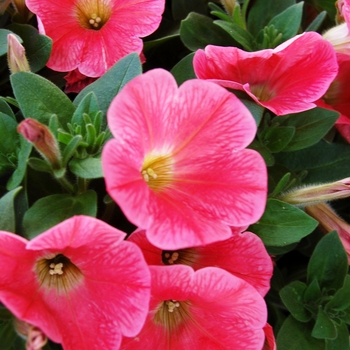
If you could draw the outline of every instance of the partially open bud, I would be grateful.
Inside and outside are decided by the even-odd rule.
[[[288,193],[282,195],[279,199],[288,203],[295,205],[309,205],[315,203],[333,200],[350,197],[350,178],[345,178],[345,179],[330,183],[320,185],[308,186],[303,188],[299,188],[295,190]]]
[[[330,29],[323,34],[322,37],[333,45],[334,49],[336,52],[345,54],[350,55],[350,35],[348,26],[345,22],[341,24],[336,26]]]
[[[236,5],[236,0],[220,0],[222,5],[223,5],[226,11],[229,15],[232,15],[235,8],[237,4]]]
[[[325,233],[328,233],[334,230],[338,232],[339,237],[348,255],[348,260],[350,265],[350,225],[340,218],[326,203],[321,203],[316,205],[308,206],[305,209],[305,211],[319,222],[321,230]]]
[[[61,166],[61,157],[57,141],[47,126],[32,118],[27,118],[18,125],[17,131],[22,134],[24,138],[31,142],[40,154],[52,165],[53,169],[59,169]]]
[[[24,321],[20,320],[16,318],[15,321],[15,327],[17,334],[26,340],[26,350],[42,350],[48,341],[48,339],[44,333],[37,327],[30,324]]]
[[[30,70],[29,64],[25,54],[25,50],[24,48],[19,41],[15,34],[10,34],[7,36],[8,48],[8,52],[7,56],[8,60],[8,65],[10,70],[12,74],[18,72],[29,72]]]

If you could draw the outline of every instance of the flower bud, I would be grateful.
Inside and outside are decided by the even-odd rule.
[[[224,7],[227,13],[232,16],[234,10],[237,5],[235,0],[220,0],[221,3]]]
[[[295,205],[306,205],[314,203],[327,201],[350,197],[350,178],[345,178],[345,179],[330,183],[319,185],[307,186],[303,188],[299,188],[287,193],[282,195],[279,199],[288,203]]]
[[[323,38],[332,44],[336,52],[345,54],[350,55],[350,35],[348,26],[345,22],[341,24],[336,26],[330,29],[323,34]]]
[[[27,118],[18,125],[17,130],[26,140],[30,141],[41,155],[52,165],[53,169],[58,169],[62,166],[60,161],[61,157],[57,141],[47,126],[41,123],[36,120],[31,118]]]
[[[18,72],[24,71],[29,73],[30,69],[29,64],[25,55],[25,50],[24,48],[19,41],[15,34],[10,34],[7,36],[8,48],[8,52],[7,56],[8,60],[8,65],[12,74]]]
[[[305,207],[305,210],[307,213],[318,221],[322,230],[326,233],[336,230],[343,245],[348,255],[348,260],[350,265],[350,225],[340,218],[328,205],[324,203],[314,205]]]
[[[15,329],[18,335],[26,340],[26,350],[42,350],[48,341],[48,339],[44,333],[37,327],[30,324],[22,320],[15,318]]]

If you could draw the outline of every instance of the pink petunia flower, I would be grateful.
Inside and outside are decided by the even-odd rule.
[[[38,327],[53,341],[62,343],[65,350],[90,349],[119,349],[122,335],[134,336],[141,330],[147,314],[150,295],[150,273],[139,248],[134,243],[123,241],[125,234],[101,221],[94,218],[83,216],[75,216],[53,227],[30,241],[11,233],[0,231],[0,300],[18,318]]]
[[[158,28],[165,5],[165,0],[62,0],[58,1],[46,0],[26,0],[28,8],[37,15],[39,22],[39,28],[40,32],[50,37],[53,41],[52,53],[46,66],[54,70],[66,72],[78,68],[81,73],[90,77],[99,77],[104,73],[116,62],[131,52],[142,53],[143,43],[140,37],[144,37],[154,32]]]
[[[139,76],[128,83],[112,102],[107,114],[110,130],[115,138],[108,142],[102,151],[102,163],[107,190],[111,196],[119,205],[129,220],[140,228],[147,230],[147,236],[151,243],[162,249],[177,249],[202,245],[229,238],[232,234],[229,225],[237,227],[244,226],[257,221],[265,209],[267,187],[266,166],[261,156],[256,151],[243,149],[255,138],[256,124],[251,114],[235,96],[216,84],[197,80],[186,81],[179,89],[170,73],[159,68]]]
[[[198,78],[213,81],[225,87],[244,91],[257,103],[267,108],[278,115],[301,112],[315,107],[315,101],[322,97],[337,74],[338,66],[334,50],[332,45],[315,32],[307,32],[291,39],[273,49],[268,49],[255,52],[246,52],[234,47],[222,47],[209,45],[203,50],[198,50],[195,54],[193,63],[195,72]]]
[[[123,338],[121,349],[126,350],[140,349],[144,350],[165,349],[169,350],[188,349],[198,350],[203,349],[217,350],[236,349],[258,350],[262,349],[265,336],[263,329],[266,323],[267,312],[265,303],[262,297],[251,285],[221,269],[213,267],[209,267],[194,271],[188,266],[180,265],[172,266],[150,266],[152,282],[150,309],[145,325],[139,334],[133,338]]]
[[[348,83],[350,74],[350,56],[346,54],[337,53],[337,58],[339,66],[339,71],[336,77],[330,86],[326,93],[321,100],[317,101],[317,104],[321,107],[337,111],[342,114],[335,125],[338,130],[343,137],[350,143],[350,87]]]
[[[195,270],[211,266],[221,268],[246,281],[256,288],[261,295],[265,296],[270,287],[270,281],[273,270],[272,260],[268,254],[264,245],[260,238],[256,235],[250,232],[239,233],[238,231],[233,233],[232,237],[223,241],[213,243],[208,245],[172,251],[162,250],[152,245],[148,240],[144,230],[137,230],[128,237],[128,240],[138,245],[141,249],[144,255],[146,262],[150,265],[173,265],[182,264],[191,266]]]

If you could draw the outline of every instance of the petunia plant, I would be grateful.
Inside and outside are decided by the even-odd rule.
[[[289,350],[349,349],[350,301],[349,263],[350,259],[350,117],[349,90],[350,4],[348,0],[281,1],[267,0],[7,0],[0,3],[0,350],[176,349]]]

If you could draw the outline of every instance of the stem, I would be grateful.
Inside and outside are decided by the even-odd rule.
[[[83,179],[85,178],[78,177],[78,194],[79,194],[83,193],[87,191],[89,180],[87,179]]]
[[[241,16],[243,21],[244,27],[244,29],[247,29],[246,20],[246,14],[247,10],[250,0],[245,0],[243,4],[241,12]]]
[[[63,188],[67,190],[70,194],[74,194],[75,193],[73,185],[65,178],[67,177],[59,177],[61,178],[56,178],[57,180]]]

